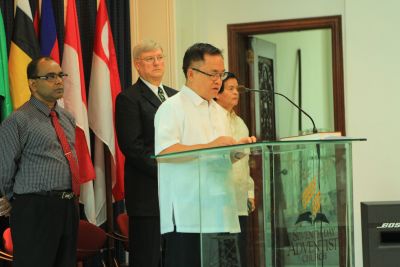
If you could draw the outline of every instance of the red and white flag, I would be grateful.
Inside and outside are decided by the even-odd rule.
[[[65,30],[64,47],[62,65],[63,72],[69,74],[64,83],[64,97],[61,103],[68,111],[72,113],[76,121],[76,142],[75,147],[79,164],[81,189],[80,201],[84,204],[84,208],[87,219],[92,223],[96,223],[96,218],[94,198],[94,190],[92,181],[95,177],[95,171],[91,160],[90,151],[90,141],[85,82],[79,29],[76,8],[75,0],[68,0],[66,12]]]
[[[97,223],[106,221],[106,214],[105,181],[106,177],[104,167],[104,151],[103,147],[105,144],[111,155],[111,168],[112,190],[113,196],[115,200],[122,200],[124,197],[124,157],[119,148],[116,137],[114,116],[115,112],[115,101],[116,97],[121,90],[118,68],[112,34],[106,6],[104,0],[100,0],[97,14],[94,47],[90,82],[89,97],[89,124],[95,135],[95,157],[94,162],[96,173],[95,189],[96,207],[96,213],[98,214]]]

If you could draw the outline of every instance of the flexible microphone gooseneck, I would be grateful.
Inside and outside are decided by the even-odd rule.
[[[312,117],[299,106],[286,96],[282,94],[277,92],[264,90],[254,89],[250,89],[245,87],[245,86],[240,85],[238,86],[238,90],[240,93],[247,92],[254,92],[270,94],[272,93],[276,95],[278,95],[284,98],[288,101],[305,115],[311,120],[313,127],[313,133],[318,133],[315,123]]]

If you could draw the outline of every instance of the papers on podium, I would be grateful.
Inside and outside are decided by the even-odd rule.
[[[293,136],[281,138],[280,141],[292,141],[311,140],[322,140],[335,139],[339,139],[346,138],[341,135],[341,132],[317,132],[319,133],[315,133],[298,136]]]

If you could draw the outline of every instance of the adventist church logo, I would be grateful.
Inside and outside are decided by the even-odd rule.
[[[301,223],[301,222],[305,221],[313,224],[319,221],[324,222],[329,224],[329,220],[327,219],[326,215],[321,212],[321,192],[316,190],[316,176],[307,186],[304,190],[302,194],[302,204],[304,212],[299,215],[297,220],[295,224]]]

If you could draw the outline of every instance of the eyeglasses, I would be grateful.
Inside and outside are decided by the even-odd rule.
[[[212,80],[216,80],[219,79],[223,80],[228,76],[228,72],[218,73],[207,73],[200,70],[196,68],[190,68],[193,69],[195,71],[196,71],[210,77]]]
[[[164,55],[160,55],[156,56],[151,56],[139,59],[145,61],[147,63],[152,63],[152,64],[156,62],[156,60],[159,62],[163,62],[165,57]]]
[[[41,76],[37,76],[30,78],[33,79],[38,79],[50,81],[54,81],[58,79],[56,78],[60,78],[62,79],[68,76],[68,74],[64,73],[60,72],[62,73],[49,73],[45,75]]]

